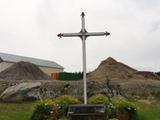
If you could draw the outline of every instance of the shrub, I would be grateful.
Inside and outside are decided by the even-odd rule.
[[[104,104],[109,102],[108,97],[102,94],[98,94],[93,96],[92,96],[88,99],[88,103],[91,104]]]
[[[116,108],[113,103],[109,102],[106,102],[105,104],[106,110],[108,117],[109,118],[113,118],[117,117]]]
[[[60,116],[60,106],[58,104],[54,104],[53,107],[52,112],[51,110],[51,114],[52,120],[57,120]]]
[[[67,115],[67,112],[69,105],[74,104],[82,103],[79,100],[71,96],[66,95],[59,97],[54,100],[50,99],[48,99],[40,100],[37,105],[31,117],[31,120],[56,120],[60,119],[63,120],[61,119],[67,120],[67,118],[62,117]]]
[[[91,104],[104,104],[105,106],[105,110],[107,113],[108,117],[112,118],[111,117],[114,111],[114,107],[112,103],[109,101],[108,97],[102,94],[98,94],[93,96],[92,96],[88,99],[88,103]]]
[[[52,115],[51,114],[53,107],[55,103],[52,99],[43,99],[45,100],[40,100],[37,105],[31,117],[31,120],[51,120]]]
[[[88,103],[91,104],[104,104],[105,106],[108,117],[109,118],[119,118],[120,113],[122,113],[124,117],[128,116],[129,118],[129,120],[138,120],[137,109],[136,105],[131,102],[130,102],[127,100],[122,100],[117,98],[115,99],[111,99],[111,101],[109,101],[108,97],[104,96],[106,95],[99,94],[97,95],[92,96],[88,99]]]
[[[128,115],[129,119],[130,120],[138,120],[137,108],[136,105],[131,102],[127,100],[113,99],[112,102],[115,107],[117,111],[117,117],[121,114],[123,114],[123,118],[124,116],[127,117]]]
[[[77,104],[81,103],[77,98],[67,95],[63,95],[65,96],[61,96],[55,99],[57,100],[55,101],[60,107],[62,117],[63,116],[67,115],[68,107],[73,104]]]

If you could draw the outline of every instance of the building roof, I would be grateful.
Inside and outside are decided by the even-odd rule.
[[[29,62],[30,62],[39,66],[48,67],[62,69],[63,69],[65,68],[55,62],[52,61],[39,59],[35,58],[27,57],[16,55],[5,53],[1,53],[0,51],[0,61],[3,62],[1,61],[8,62],[12,62],[13,63],[22,61]]]

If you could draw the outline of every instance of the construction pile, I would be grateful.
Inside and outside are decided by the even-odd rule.
[[[6,69],[0,73],[0,79],[9,80],[47,80],[52,79],[49,76],[39,69],[39,67],[38,67],[34,64],[28,62],[24,62],[22,61],[14,64],[10,67]]]
[[[139,71],[134,74],[139,75],[140,75],[144,77],[146,79],[160,80],[160,76],[154,73],[155,72],[143,71]]]
[[[111,79],[113,83],[114,82],[120,83],[124,82],[128,82],[127,81],[140,79],[141,80],[160,80],[160,76],[159,76],[152,72],[144,71],[139,71],[127,65],[117,61],[114,59],[110,57],[108,58],[100,63],[100,64],[94,71],[90,72],[87,76],[88,80],[105,81],[103,80]]]

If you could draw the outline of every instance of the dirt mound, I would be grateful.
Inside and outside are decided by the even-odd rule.
[[[96,69],[92,72],[88,73],[87,77],[89,80],[104,81],[107,79],[113,80],[111,81],[114,83],[120,83],[124,82],[138,80],[136,79],[143,80],[160,80],[160,76],[159,75],[152,72],[146,71],[138,71],[133,68],[132,68],[129,66],[117,61],[114,59],[110,57],[105,60],[101,62],[97,69]]]
[[[1,79],[10,80],[47,80],[52,79],[42,71],[34,64],[27,62],[22,62],[24,61],[20,62],[14,64],[10,67],[0,73],[0,77]]]
[[[136,75],[140,75],[144,77],[146,79],[160,80],[160,76],[152,72],[146,71],[139,71],[134,74]]]
[[[114,87],[114,91],[119,92],[122,96],[130,98],[135,97],[137,100],[137,97],[141,96],[144,97],[155,96],[153,97],[159,98],[160,84],[160,80],[158,75],[152,72],[142,71],[138,71],[122,63],[121,63],[110,57],[109,58],[101,62],[97,69],[96,69],[92,72],[88,73],[87,78],[89,80],[93,80],[104,85],[107,85],[107,88],[112,88],[111,91]],[[99,87],[98,89],[102,90],[104,88],[100,87],[102,88]],[[94,91],[93,89],[92,91]],[[107,80],[108,79],[110,80]],[[111,87],[108,87],[109,86]]]
[[[87,78],[91,80],[95,80],[102,81],[107,79],[105,78],[107,78],[111,79],[115,81],[122,82],[127,80],[132,77],[132,74],[138,71],[134,69],[122,63],[121,63],[110,57],[108,58],[100,63],[100,64],[97,69],[96,69],[92,72],[88,74]]]

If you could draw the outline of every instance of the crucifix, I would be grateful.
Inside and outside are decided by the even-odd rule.
[[[107,36],[111,34],[107,32],[87,32],[85,28],[85,15],[83,11],[81,14],[81,23],[82,27],[80,32],[76,33],[61,33],[56,36],[61,37],[80,37],[82,41],[82,45],[83,59],[83,76],[84,92],[84,104],[87,104],[87,88],[86,73],[86,45],[85,41],[87,37],[94,36],[102,36],[106,35]]]

